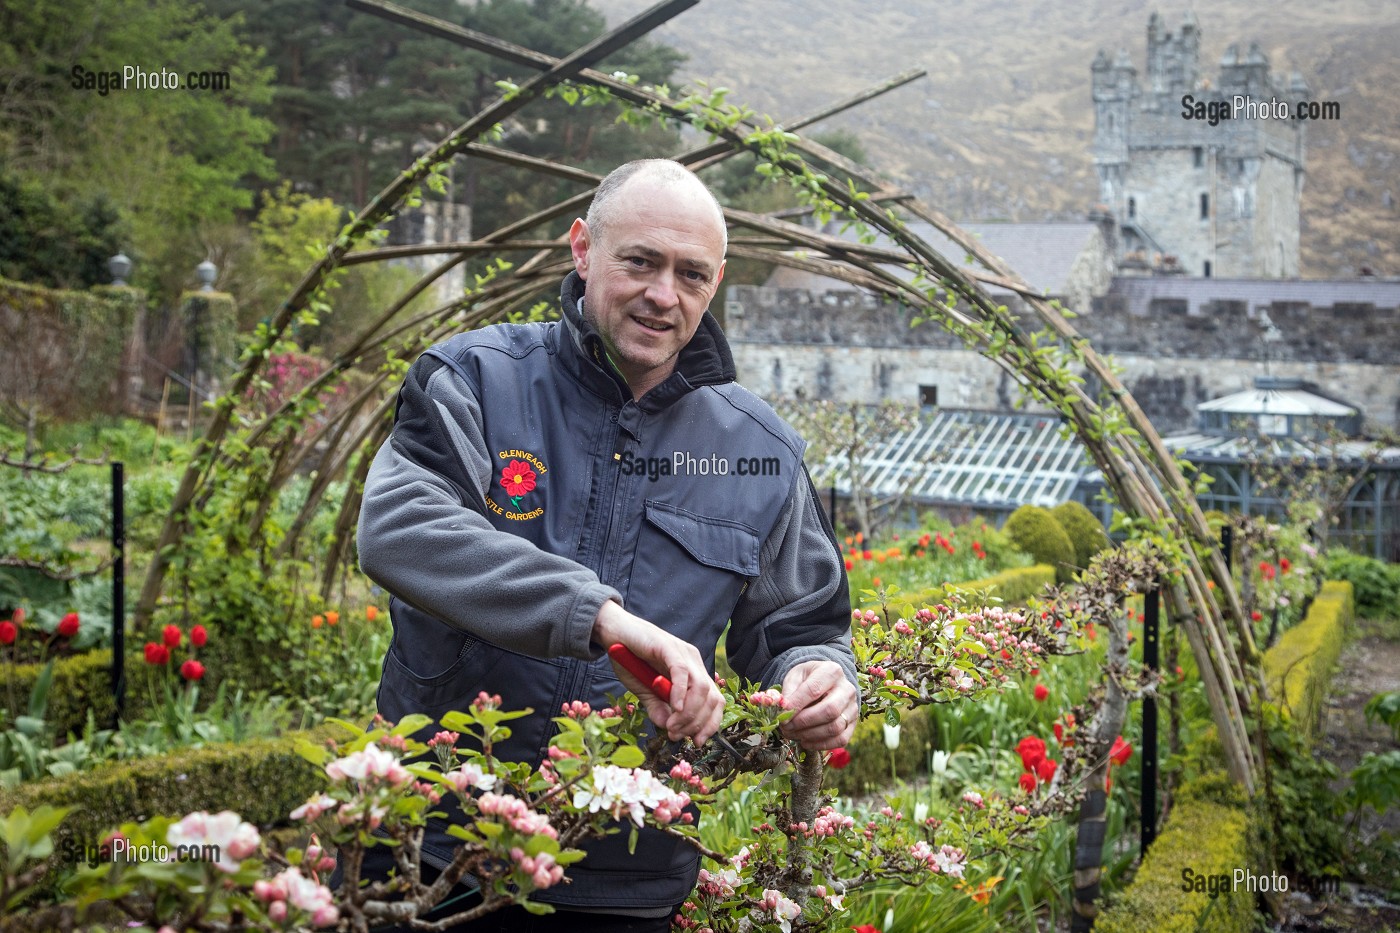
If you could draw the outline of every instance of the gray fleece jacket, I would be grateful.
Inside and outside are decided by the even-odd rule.
[[[607,361],[599,338],[579,313],[584,283],[572,273],[563,284],[563,320],[546,324],[500,325],[458,335],[428,351],[412,366],[399,395],[392,438],[379,450],[366,482],[358,533],[361,568],[390,592],[394,636],[384,664],[377,705],[388,719],[466,708],[479,691],[501,694],[505,707],[535,709],[494,752],[504,759],[540,762],[555,728],[548,718],[573,699],[600,705],[623,689],[590,632],[599,608],[608,598],[697,646],[708,665],[727,622],[727,659],[744,677],[774,685],[796,664],[816,658],[838,661],[854,684],[849,600],[842,556],[802,464],[803,441],[765,403],[735,383],[731,355],[718,325],[707,312],[672,375],[637,401]],[[629,856],[625,832],[588,844],[588,856],[570,870],[571,882],[538,895],[562,906],[649,912],[677,905],[693,888],[698,861],[691,848],[649,829]],[[434,821],[423,845],[426,860],[445,865],[454,846],[442,822]]]

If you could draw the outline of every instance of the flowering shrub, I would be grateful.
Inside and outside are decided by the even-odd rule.
[[[1030,558],[1018,550],[1002,532],[984,522],[977,521],[958,526],[935,526],[893,535],[888,543],[877,545],[857,533],[844,538],[843,550],[853,592],[880,587],[896,577],[907,591],[927,591],[941,586],[989,576],[1005,569],[1030,565]]]
[[[978,859],[1032,833],[1082,800],[1088,779],[1111,753],[1064,718],[1059,761],[1049,758],[1044,741],[1030,736],[1020,750],[1030,781],[1015,789],[974,789],[914,805],[886,804],[866,811],[822,794],[824,759],[839,767],[844,751],[805,754],[778,731],[792,713],[778,690],[720,682],[727,704],[720,732],[732,747],[638,741],[646,722],[635,702],[601,709],[572,701],[553,720],[559,730],[540,766],[499,761],[492,751],[524,711],[504,711],[499,697],[480,694],[467,710],[447,714],[429,740],[418,740],[431,723],[421,715],[350,730],[346,742],[300,748],[325,774],[326,786],[290,814],[339,850],[345,877],[338,892],[324,887],[328,861],[316,841],[307,850],[271,851],[234,814],[195,814],[177,822],[164,817],[120,828],[125,840],[217,842],[219,856],[197,864],[99,863],[80,871],[70,887],[74,904],[51,908],[54,929],[84,923],[83,904],[116,904],[135,922],[179,928],[196,915],[227,930],[373,926],[425,915],[468,873],[480,883],[482,900],[442,923],[455,925],[513,903],[541,912],[531,893],[561,884],[589,838],[651,827],[684,840],[709,860],[676,922],[682,930],[815,932],[840,926],[846,899],[866,885],[897,882],[987,897],[997,879],[976,877]],[[864,716],[882,716],[896,742],[902,708],[991,697],[1014,676],[1034,671],[1048,655],[1078,653],[1085,620],[1122,607],[1059,594],[1017,612],[952,593],[936,606],[859,612],[853,629]],[[734,851],[711,851],[699,838],[694,814],[715,808],[717,797],[744,774],[763,774],[763,817]],[[451,803],[464,813],[457,853],[433,884],[425,884],[418,872],[420,831],[430,813]],[[392,844],[399,879],[362,883],[361,871],[367,847]],[[148,645],[169,677],[173,652],[197,641],[173,626]],[[11,860],[5,884],[12,891],[27,865]],[[1087,722],[1095,712],[1078,708],[1075,715]]]

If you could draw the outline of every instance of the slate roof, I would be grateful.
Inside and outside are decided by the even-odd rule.
[[[1093,236],[1097,235],[1097,225],[1090,222],[1004,223],[976,222],[959,225],[1028,282],[1052,297],[1064,297],[1075,261],[1090,247]],[[834,279],[779,266],[765,284],[770,287],[811,289],[815,291],[848,290],[852,287]],[[936,250],[955,263],[964,264],[968,255],[929,224],[914,221],[908,225],[912,231]],[[881,247],[890,247],[890,242],[882,236],[877,242]],[[988,288],[991,294],[1010,294],[1001,289]]]

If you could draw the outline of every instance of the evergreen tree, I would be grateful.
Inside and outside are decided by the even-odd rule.
[[[264,48],[278,75],[269,114],[278,128],[269,152],[294,189],[357,209],[418,154],[498,96],[497,80],[526,81],[536,72],[346,7],[341,0],[203,0],[204,7],[221,16],[242,15],[247,40]],[[572,163],[604,171],[629,158],[667,153],[677,143],[674,131],[640,131],[613,124],[611,114],[554,100],[532,105],[528,119],[506,127],[506,147],[545,158],[569,157]],[[564,56],[604,32],[605,18],[581,0],[482,0],[469,4],[448,0],[412,0],[406,6],[550,55]],[[466,158],[452,170],[450,198],[473,207],[475,232],[483,232],[576,190],[578,186]],[[638,42],[601,67],[627,70],[652,83],[666,82],[681,59],[680,53],[655,43]]]

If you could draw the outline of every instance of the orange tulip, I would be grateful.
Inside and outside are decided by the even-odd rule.
[[[340,617],[338,611],[328,611],[325,615],[326,624],[333,626],[338,624]]]
[[[317,614],[311,618],[311,626],[316,629],[322,627],[324,620],[323,615]]]
[[[368,621],[372,622],[376,620],[379,613],[377,606],[371,605],[366,608],[365,614]]]

